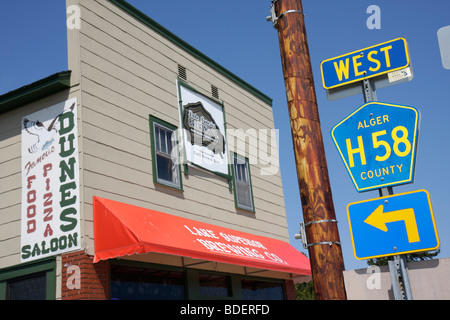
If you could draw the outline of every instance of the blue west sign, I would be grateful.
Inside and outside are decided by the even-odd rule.
[[[346,168],[358,192],[413,182],[419,122],[419,113],[414,107],[378,102],[369,102],[359,108],[332,128],[331,135]]]
[[[326,89],[330,89],[366,79],[408,67],[410,64],[407,42],[404,38],[399,38],[333,58],[325,60],[321,63],[321,70],[323,86]]]
[[[411,192],[368,200],[352,203],[347,206],[347,211],[349,222],[354,254],[357,259],[366,259],[424,251],[434,250],[439,247],[439,241],[429,194],[425,189]]]

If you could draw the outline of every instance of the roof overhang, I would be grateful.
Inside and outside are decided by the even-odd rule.
[[[57,73],[17,89],[4,94],[0,96],[0,114],[4,113],[32,102],[49,96],[66,89],[70,88],[70,82],[71,70]]]

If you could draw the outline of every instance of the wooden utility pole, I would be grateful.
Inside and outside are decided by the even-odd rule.
[[[342,300],[346,299],[343,276],[344,265],[328,172],[314,84],[303,11],[301,0],[272,0],[272,19],[278,31],[280,48],[286,91],[300,193],[313,280],[316,299],[321,300]]]

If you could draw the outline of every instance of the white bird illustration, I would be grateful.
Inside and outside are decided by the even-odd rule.
[[[53,119],[49,126],[46,128],[44,124],[40,120],[34,121],[30,120],[26,118],[22,121],[25,129],[29,134],[37,136],[38,139],[36,143],[27,149],[30,153],[34,153],[38,151],[42,151],[47,149],[54,141],[54,135],[58,132],[59,128],[59,117],[67,110],[65,110]],[[70,111],[73,111],[75,104],[71,104]]]

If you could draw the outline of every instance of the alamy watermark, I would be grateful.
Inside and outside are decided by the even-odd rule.
[[[224,154],[225,150],[224,145],[225,143],[228,154],[236,153],[240,156],[248,159],[249,164],[256,165],[260,171],[260,175],[274,175],[278,173],[280,168],[279,161],[278,147],[279,143],[279,129],[258,129],[250,128],[248,129],[226,129],[226,139],[223,139],[221,134],[211,135],[190,135],[189,131],[184,129],[183,133],[187,136],[186,143],[190,143],[197,146],[205,146],[204,153],[195,158],[195,163],[201,165],[203,164],[208,165],[220,161],[226,161],[227,156]],[[184,158],[184,152],[179,152],[180,156],[178,160],[172,155],[173,164],[178,165],[186,164],[188,162]],[[179,151],[183,150],[183,146],[182,139],[177,139],[171,142],[173,151],[176,147]],[[176,137],[182,137],[177,129],[174,133]],[[220,153],[220,158],[214,156]],[[192,151],[196,156],[197,151]]]
[[[376,29],[381,29],[381,10],[379,6],[375,5],[371,5],[367,8],[366,13],[371,15],[367,18],[366,24],[367,28],[371,30]]]
[[[66,286],[69,290],[77,290],[81,289],[81,271],[79,266],[77,265],[67,265],[66,263],[65,267],[67,267],[66,274],[67,277]]]
[[[69,6],[68,6],[66,11],[67,15],[66,25],[69,30],[80,30],[81,28],[81,10],[79,6],[75,5],[71,5]]]
[[[279,141],[279,129],[255,129],[251,128],[246,130],[240,129],[227,129],[228,149],[233,152],[245,157],[249,159],[249,164],[260,165],[260,175],[274,175],[278,173],[279,169],[278,147]]]
[[[381,270],[379,266],[375,266],[373,265],[368,267],[366,272],[367,274],[371,274],[368,278],[366,282],[366,285],[367,289],[372,290],[377,289],[381,289]]]

